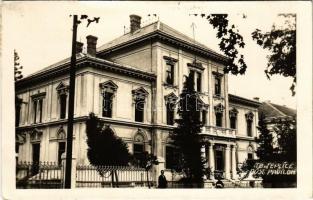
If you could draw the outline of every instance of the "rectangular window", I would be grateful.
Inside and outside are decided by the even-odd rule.
[[[172,103],[168,102],[166,105],[166,107],[167,111],[166,109],[167,117],[167,124],[169,125],[173,125],[174,123],[174,105]]]
[[[202,121],[203,125],[206,125],[207,123],[207,111],[206,110],[202,110]]]
[[[247,135],[251,137],[252,135],[252,120],[247,120]]]
[[[237,118],[235,116],[231,116],[233,117],[230,117],[230,125],[232,129],[236,129],[236,124]]]
[[[137,143],[133,145],[134,150],[133,151],[134,158],[138,161],[138,165],[140,165],[140,161],[142,157],[144,150],[144,144],[141,144]]]
[[[252,153],[248,153],[248,160],[254,159],[253,158],[253,154]]]
[[[195,72],[196,71],[190,70],[189,78],[191,78],[192,83],[195,84],[194,80]]]
[[[215,95],[220,96],[221,94],[221,81],[220,77],[216,76],[215,77]]]
[[[37,113],[37,102],[36,99],[33,103],[34,119],[34,123],[36,123]]]
[[[170,85],[173,85],[174,83],[174,66],[169,64],[167,64],[166,67],[166,83]]]
[[[42,115],[43,103],[43,99],[40,99],[39,102],[39,121],[41,124],[42,120]]]
[[[60,119],[65,119],[66,115],[66,108],[67,100],[67,96],[66,94],[62,94],[61,96],[60,94]]]
[[[137,98],[135,102],[135,121],[138,122],[143,122],[144,120],[144,99]]]
[[[223,114],[218,112],[216,114],[216,126],[221,127],[222,127],[222,122]]]
[[[166,166],[165,165],[166,169],[173,169],[176,163],[175,162],[175,154],[174,150],[175,151],[174,147],[170,146],[166,146],[166,158],[165,162]]]
[[[20,116],[21,110],[21,106],[19,103],[17,106],[16,104],[16,108],[15,112],[16,110],[15,117],[15,123],[16,127],[18,127],[20,123]]]
[[[105,92],[103,98],[103,107],[102,116],[105,117],[110,117],[111,119],[112,115],[112,111],[113,99],[112,100],[113,96],[113,93],[107,92]]]
[[[62,157],[61,157],[64,152],[65,154],[66,148],[65,150],[66,146],[66,143],[64,142],[59,142],[58,145],[58,164],[60,165],[62,161]]]
[[[202,82],[201,84],[202,80],[201,74],[202,75],[200,72],[197,72],[197,83],[196,81],[197,87],[197,91],[200,92],[201,92],[201,86]]]

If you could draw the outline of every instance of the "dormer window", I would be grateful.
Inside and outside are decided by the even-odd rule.
[[[40,123],[42,122],[43,110],[43,99],[44,99],[46,94],[45,92],[41,93],[38,92],[37,94],[33,95],[32,96],[33,105],[32,103],[33,110],[32,108],[33,112],[33,123]]]
[[[177,61],[178,60],[167,56],[162,57],[165,59],[166,65],[166,75],[165,82],[168,86],[169,85],[173,86],[174,84],[174,74],[175,76],[174,68],[175,64]]]
[[[116,91],[118,87],[113,81],[107,81],[103,83],[100,83],[101,92],[102,98],[102,115],[103,117],[107,117],[112,118],[113,104],[113,99]]]
[[[221,104],[219,104],[214,107],[216,120],[216,126],[218,127],[222,127],[223,125],[223,118],[224,106]]]
[[[174,125],[174,120],[175,112],[176,102],[178,98],[174,93],[170,93],[170,94],[164,97],[165,98],[166,110],[166,121],[168,125]]]
[[[61,82],[56,89],[58,93],[59,100],[60,112],[60,119],[65,119],[66,117],[67,101],[68,91],[69,87],[63,83]]]
[[[148,96],[148,92],[142,87],[139,88],[135,90],[132,90],[133,100],[134,105],[135,103],[134,109],[135,107],[135,121],[138,122],[144,122],[144,117],[145,107],[146,97]]]
[[[234,108],[229,111],[230,124],[230,128],[235,129],[237,128],[237,118],[238,110]]]
[[[247,135],[250,137],[252,137],[253,133],[252,127],[254,115],[252,112],[250,112],[245,115],[246,119],[247,127]]]

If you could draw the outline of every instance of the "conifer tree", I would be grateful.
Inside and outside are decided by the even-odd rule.
[[[187,77],[178,103],[179,105],[178,113],[180,118],[176,120],[177,126],[170,135],[173,144],[181,156],[178,159],[178,165],[176,170],[184,172],[185,178],[184,180],[186,184],[194,183],[198,184],[198,187],[201,187],[203,181],[204,169],[204,159],[201,155],[201,149],[202,145],[200,135],[200,128],[203,126],[200,120],[199,99],[198,93],[195,91],[193,78],[190,76]]]
[[[14,75],[15,81],[17,81],[23,78],[22,71],[21,71],[23,67],[24,66],[21,66],[19,61],[20,59],[17,52],[16,51],[15,49],[14,52]]]

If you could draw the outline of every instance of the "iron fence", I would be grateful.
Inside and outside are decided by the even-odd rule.
[[[30,188],[62,188],[63,184],[63,167],[55,162],[41,162],[37,163],[25,162],[21,162],[16,165],[16,188],[25,188],[23,189]]]
[[[143,168],[138,168],[126,166],[105,166],[97,167],[89,165],[78,165],[76,168],[76,187],[80,188],[81,187],[94,187],[98,188],[105,187],[155,187],[156,183],[153,175],[151,171],[147,171]]]

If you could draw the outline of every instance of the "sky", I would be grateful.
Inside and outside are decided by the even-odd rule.
[[[264,31],[269,31],[274,23],[279,23],[278,14],[286,11],[286,7],[281,11],[281,4],[258,4],[258,8],[251,4],[242,5],[231,3],[221,5],[217,2],[125,2],[53,2],[4,2],[2,17],[2,43],[7,53],[11,51],[12,58],[5,59],[4,69],[13,66],[13,54],[14,48],[18,52],[23,70],[23,75],[26,76],[63,59],[71,56],[72,20],[71,14],[87,14],[90,18],[100,17],[99,24],[93,23],[87,28],[85,22],[78,26],[78,40],[86,44],[86,35],[93,35],[98,37],[98,47],[124,34],[124,26],[129,28],[129,14],[141,15],[143,24],[156,20],[148,16],[148,14],[156,14],[162,22],[193,38],[191,24],[195,22],[195,39],[214,50],[220,52],[218,45],[219,41],[216,37],[216,32],[207,21],[199,16],[189,15],[195,13],[228,13],[230,24],[235,24],[247,45],[241,52],[244,56],[248,68],[244,75],[229,75],[229,93],[248,98],[259,97],[261,101],[269,101],[296,109],[296,96],[292,97],[289,88],[292,82],[291,78],[275,76],[268,80],[264,73],[268,62],[266,57],[269,53],[256,44],[251,37],[251,33],[257,28]],[[242,18],[244,13],[247,18]]]

